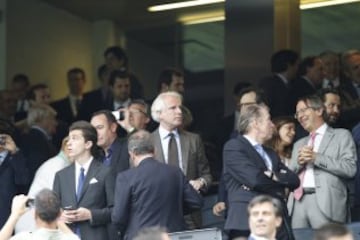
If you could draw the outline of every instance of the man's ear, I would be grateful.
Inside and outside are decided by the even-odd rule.
[[[87,149],[91,149],[92,145],[93,147],[93,142],[91,141],[86,141],[85,144],[85,148]]]
[[[275,222],[277,228],[279,228],[281,226],[282,222],[282,218],[280,217],[276,217]]]
[[[111,123],[110,126],[111,132],[116,132],[118,125],[115,123]]]

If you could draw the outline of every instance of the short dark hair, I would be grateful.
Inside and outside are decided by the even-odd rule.
[[[303,59],[299,65],[298,72],[298,76],[301,76],[306,75],[307,71],[307,68],[313,67],[315,64],[316,59],[320,59],[319,58],[318,56],[308,56]]]
[[[234,96],[238,96],[239,97],[242,90],[246,88],[251,87],[251,83],[247,82],[240,82],[236,83],[233,89],[233,94]]]
[[[68,70],[67,74],[68,80],[70,76],[72,74],[82,74],[83,78],[85,78],[85,73],[83,69],[75,67],[76,68],[72,68]]]
[[[320,229],[315,230],[314,236],[314,240],[327,240],[331,238],[332,237],[340,237],[345,236],[351,234],[352,236],[352,234],[348,228],[344,225],[336,223],[328,223],[318,228]]]
[[[128,72],[126,71],[119,70],[115,70],[111,72],[109,81],[109,85],[113,87],[115,83],[116,79],[129,79],[129,83],[130,81],[130,76]]]
[[[150,133],[145,130],[138,130],[129,137],[128,142],[128,148],[129,152],[133,152],[136,155],[143,155],[147,154],[154,153],[154,146]]]
[[[252,92],[254,92],[256,96],[256,98],[255,100],[257,104],[264,103],[265,103],[265,100],[264,95],[262,90],[252,86],[248,87],[247,87],[241,90],[239,94],[238,93],[239,100],[246,94]]]
[[[13,77],[12,82],[13,83],[24,83],[27,87],[30,86],[30,81],[28,76],[24,74],[17,74]]]
[[[95,111],[92,115],[92,118],[96,116],[103,115],[104,115],[108,122],[111,123],[116,123],[117,125],[117,121],[115,117],[110,110],[103,109],[105,110],[100,110],[96,112]]]
[[[31,100],[35,100],[35,91],[42,89],[47,89],[49,88],[48,85],[47,85],[43,83],[38,83],[40,84],[36,84],[31,87],[28,92],[27,97],[27,98]]]
[[[72,124],[69,128],[69,132],[75,130],[80,130],[85,140],[86,141],[90,141],[92,142],[92,146],[90,150],[92,156],[96,157],[100,156],[101,152],[100,148],[97,145],[97,132],[96,130],[89,122],[80,120],[82,121],[77,121]]]
[[[112,54],[119,60],[123,60],[124,64],[124,66],[127,70],[128,64],[128,57],[124,49],[119,46],[110,46],[112,47],[108,47],[104,52],[104,57],[111,53]]]
[[[288,49],[284,49],[274,53],[271,58],[271,71],[275,73],[278,73],[286,71],[289,65],[294,65],[299,58],[299,54],[296,52],[292,50]]]
[[[172,77],[174,76],[183,77],[183,73],[178,69],[169,67],[169,68],[164,69],[160,74],[158,78],[158,83],[157,88],[158,86],[158,91],[160,91],[162,86],[162,84],[164,84],[168,86],[170,85],[172,81]]]
[[[340,98],[340,94],[338,90],[334,89],[326,88],[322,88],[324,89],[321,89],[317,92],[318,96],[323,100],[321,101],[325,102],[325,98],[327,94],[331,94],[338,95]]]
[[[251,200],[248,205],[248,213],[250,213],[250,210],[256,205],[266,203],[270,203],[273,205],[275,212],[275,216],[278,217],[282,217],[282,205],[280,201],[279,200],[268,195],[258,195]]]
[[[35,212],[38,217],[43,221],[47,223],[49,223],[53,222],[59,217],[61,208],[61,204],[59,199],[56,193],[53,191],[49,189],[43,189],[36,195],[34,203],[35,205]]]
[[[149,227],[141,229],[137,234],[133,240],[161,240],[163,239],[162,235],[166,233],[166,229],[160,227],[154,226],[156,227]]]

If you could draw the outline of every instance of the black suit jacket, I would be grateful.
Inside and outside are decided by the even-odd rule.
[[[91,221],[87,221],[77,222],[76,224],[80,229],[82,239],[91,240],[109,240],[108,228],[111,221],[111,213],[113,205],[114,195],[114,188],[115,178],[110,168],[103,165],[99,160],[93,159],[85,178],[80,199],[77,202],[76,195],[75,163],[74,163],[56,173],[54,183],[53,189],[58,195],[60,199],[62,207],[71,206],[75,209],[82,207],[89,209],[91,211],[92,219]]]
[[[129,155],[127,145],[127,140],[125,137],[124,139],[116,138],[113,143],[112,148],[113,152],[111,158],[111,162],[110,166],[115,175],[118,173],[123,171],[129,169],[130,166],[129,161]]]
[[[68,97],[61,99],[52,103],[51,106],[56,110],[57,114],[57,118],[65,122],[70,125],[72,123],[77,120],[77,116],[73,113],[71,106],[70,98]]]
[[[249,230],[248,219],[247,206],[253,197],[262,194],[268,194],[282,201],[285,208],[285,188],[294,189],[300,184],[299,179],[297,175],[287,168],[273,150],[265,147],[264,149],[272,161],[273,171],[279,181],[275,181],[266,176],[264,173],[267,169],[263,159],[247,139],[240,135],[236,137],[230,140],[225,144],[223,153],[224,159],[224,179],[228,193],[228,215],[225,224],[225,229],[230,230]]]
[[[180,231],[185,230],[185,223],[183,217],[184,208],[189,209],[199,209],[202,205],[202,198],[193,188],[188,182],[180,169],[160,162],[152,158],[146,158],[138,166],[118,174],[116,184],[114,207],[112,215],[112,220],[124,233],[124,240],[131,240],[142,227],[159,226],[166,227],[169,232]]]
[[[291,101],[290,84],[285,84],[283,80],[277,75],[273,75],[268,77],[261,79],[259,83],[259,88],[263,90],[265,97],[267,103],[270,109],[271,115],[273,117],[289,115],[294,112],[293,106],[291,105]]]
[[[296,102],[297,104],[298,99],[305,96],[315,94],[318,89],[309,83],[305,78],[301,77],[296,79],[295,79],[291,86],[291,91],[292,105],[295,113]]]
[[[78,114],[78,118],[82,120],[90,121],[92,114],[97,111],[105,109],[111,110],[113,109],[113,105],[111,96],[107,96],[105,100],[103,96],[102,88],[98,89],[94,90],[85,94],[82,101],[80,109]]]
[[[31,128],[28,133],[24,134],[22,138],[22,143],[21,148],[24,154],[27,158],[27,166],[30,172],[30,176],[31,182],[34,177],[36,171],[40,166],[44,162],[53,156],[57,155],[58,151],[53,144],[42,131],[36,128]]]
[[[15,155],[8,154],[0,166],[0,230],[6,221],[10,214],[11,210],[12,198],[17,194],[22,193],[26,193],[24,190],[26,186],[30,183],[29,174],[26,164],[26,160],[20,151],[14,154]]]

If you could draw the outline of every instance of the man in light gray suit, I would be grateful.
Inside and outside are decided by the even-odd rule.
[[[157,122],[159,122],[159,128],[152,133],[152,137],[155,148],[155,159],[170,164],[180,167],[192,186],[198,191],[203,190],[210,186],[212,178],[211,177],[207,158],[206,158],[203,144],[199,135],[185,131],[182,128],[183,119],[182,108],[182,96],[176,92],[169,91],[159,94],[152,104],[151,111],[153,119]],[[197,213],[192,215],[191,219],[187,222],[190,228],[196,228],[201,227],[201,215]]]
[[[334,222],[345,223],[347,215],[348,193],[346,184],[347,180],[355,175],[356,171],[356,152],[355,145],[350,132],[344,129],[336,129],[332,128],[325,123],[325,110],[321,99],[317,96],[309,96],[299,99],[296,106],[296,112],[295,116],[305,130],[309,132],[310,136],[302,138],[295,143],[292,154],[290,169],[294,170],[299,176],[301,183],[299,188],[295,190],[289,197],[288,204],[289,211],[292,216],[292,228],[305,228],[307,227],[318,228],[327,222]]]

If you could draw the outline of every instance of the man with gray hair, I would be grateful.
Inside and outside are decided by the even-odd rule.
[[[27,122],[30,128],[30,130],[23,136],[21,148],[28,159],[28,166],[30,173],[30,180],[32,181],[34,177],[36,171],[40,166],[44,162],[50,158],[55,156],[58,152],[55,147],[52,141],[52,137],[55,133],[57,124],[56,117],[56,112],[53,108],[48,105],[44,104],[35,104],[29,109],[27,117]]]
[[[356,170],[356,161],[357,161],[355,144],[349,131],[339,128],[331,128],[325,121],[326,114],[322,100],[317,95],[312,95],[301,98],[297,103],[295,116],[301,125],[309,134],[309,135],[297,141],[294,145],[289,168],[298,174],[300,181],[300,186],[294,192],[290,194],[288,201],[288,207],[292,217],[292,224],[293,228],[318,228],[326,223],[331,222],[345,223],[348,216],[348,196],[347,181],[355,176]]]
[[[210,170],[207,157],[206,157],[202,141],[199,135],[183,130],[181,127],[183,123],[182,97],[178,92],[169,91],[159,94],[152,104],[151,111],[154,121],[159,122],[159,128],[152,133],[152,137],[155,148],[155,158],[161,162],[178,167],[182,170],[192,186],[198,191],[206,190],[210,186],[212,178],[210,174]],[[201,227],[201,215],[199,211],[191,215],[186,217],[189,228],[197,228]]]
[[[165,227],[171,232],[186,230],[183,215],[185,210],[198,209],[202,207],[202,198],[188,182],[179,168],[161,163],[154,159],[154,148],[150,134],[143,130],[139,130],[130,136],[128,140],[128,148],[131,161],[135,167],[118,174],[116,182],[114,204],[112,215],[112,222],[115,223],[123,235],[123,240],[129,240],[133,238],[139,230],[145,227],[158,226]]]
[[[271,121],[269,111],[266,105],[262,104],[254,104],[243,109],[238,121],[237,129],[239,133],[236,137],[231,139],[225,144],[223,152],[224,163],[223,176],[228,193],[228,215],[225,224],[225,230],[229,230],[230,239],[247,239],[250,233],[248,220],[248,213],[247,206],[252,198],[261,194],[267,194],[281,201],[285,207],[285,189],[294,190],[299,184],[299,180],[297,176],[284,165],[277,154],[271,149],[263,146],[263,143],[272,137],[274,125]],[[277,239],[293,239],[290,225],[288,221],[287,209],[283,208],[282,218],[283,222],[277,234]]]
[[[35,211],[35,219],[37,227],[37,230],[30,232],[23,232],[18,234],[11,238],[11,240],[27,240],[31,239],[42,240],[52,239],[65,240],[78,240],[79,238],[68,229],[63,222],[58,221],[60,217],[61,213],[61,206],[60,201],[56,193],[48,189],[42,189],[36,196],[34,201]]]

